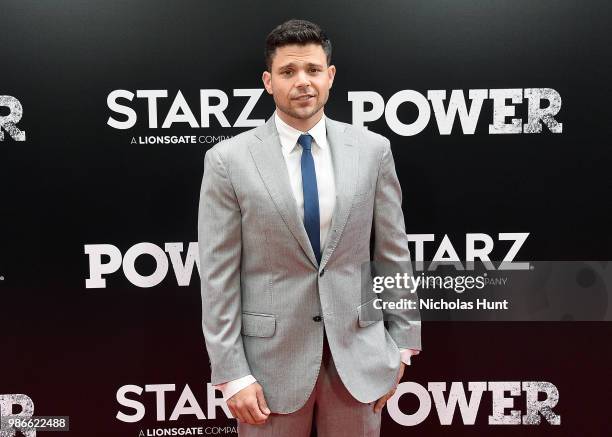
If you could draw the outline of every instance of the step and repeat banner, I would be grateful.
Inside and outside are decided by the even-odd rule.
[[[382,436],[425,435],[610,435],[608,400],[611,387],[611,215],[610,78],[612,72],[609,27],[612,9],[606,1],[313,1],[297,4],[279,1],[0,1],[0,416],[4,417],[0,436],[33,436],[53,431],[79,436],[237,435],[237,424],[210,381],[210,369],[202,332],[197,226],[198,204],[205,152],[218,142],[265,123],[275,108],[261,81],[265,37],[275,26],[290,18],[310,19],[326,30],[332,42],[336,78],[325,110],[327,117],[367,128],[389,138],[402,191],[408,243],[424,282],[433,262],[454,264],[450,295],[422,300],[423,346],[383,413]],[[479,280],[509,300],[520,294],[523,308],[477,298]],[[474,268],[475,282],[455,280],[474,261],[483,261],[483,271]],[[468,305],[485,311],[472,317],[458,315]],[[471,305],[460,300],[472,293]]]

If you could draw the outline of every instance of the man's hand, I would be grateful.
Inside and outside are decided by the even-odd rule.
[[[266,403],[261,385],[257,381],[241,390],[227,400],[227,404],[232,414],[238,421],[254,425],[259,425],[265,423],[270,413],[270,411]]]
[[[397,386],[403,375],[405,364],[402,362],[400,362],[400,367],[398,375],[396,379],[396,383],[394,388],[393,388],[388,392],[380,398],[377,401],[374,406],[374,412],[377,413],[381,411],[383,407],[386,403],[389,398],[392,397],[396,390]]]

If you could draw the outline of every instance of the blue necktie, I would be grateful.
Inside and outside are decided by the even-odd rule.
[[[320,225],[319,204],[317,184],[314,162],[311,150],[313,137],[308,134],[303,134],[298,138],[298,142],[303,148],[301,159],[301,169],[304,203],[304,225],[316,258],[319,265],[321,260],[320,241]]]

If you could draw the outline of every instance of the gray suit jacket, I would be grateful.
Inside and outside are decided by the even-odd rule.
[[[322,358],[324,328],[337,370],[345,386],[357,400],[365,403],[374,401],[394,386],[400,363],[399,348],[420,349],[420,324],[412,314],[401,315],[392,321],[383,323],[383,311],[374,307],[361,294],[361,264],[370,262],[370,238],[374,231],[374,261],[406,261],[410,259],[401,204],[401,189],[397,178],[389,140],[368,130],[326,118],[326,127],[335,175],[337,200],[320,267],[318,265],[294,199],[274,120],[271,116],[265,124],[219,143],[205,153],[198,222],[203,330],[211,365],[211,383],[218,384],[252,374],[262,386],[271,412],[286,413],[295,411],[305,404],[316,382]]]

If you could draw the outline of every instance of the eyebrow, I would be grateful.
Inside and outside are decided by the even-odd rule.
[[[293,67],[294,67],[297,65],[293,62],[286,64],[278,68],[278,70],[281,70]],[[314,63],[306,63],[307,67],[314,67],[321,68],[322,70],[323,66],[322,65]]]

